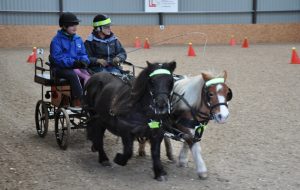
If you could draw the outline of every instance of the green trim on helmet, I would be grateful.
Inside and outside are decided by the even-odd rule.
[[[212,79],[206,82],[205,84],[207,87],[212,85],[220,83],[224,83],[225,81],[225,79],[223,78],[215,78],[213,79]]]
[[[151,75],[149,75],[150,77],[161,74],[166,74],[170,75],[171,73],[169,70],[165,69],[158,69],[156,70],[149,74]]]
[[[95,22],[93,22],[93,27],[96,27],[106,25],[111,23],[111,19],[109,18],[108,18],[106,20]]]

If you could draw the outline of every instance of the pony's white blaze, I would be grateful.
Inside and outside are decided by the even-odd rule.
[[[218,84],[216,88],[216,89],[218,93],[221,89],[222,91],[223,86],[220,84]]]
[[[221,105],[220,108],[220,112],[215,114],[215,118],[218,123],[225,123],[229,115],[229,111],[227,107],[225,105]],[[218,98],[219,103],[225,103],[225,99],[226,100],[224,96],[217,95],[219,96],[217,96]]]

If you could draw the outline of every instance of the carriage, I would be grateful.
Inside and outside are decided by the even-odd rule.
[[[73,129],[85,129],[90,118],[89,116],[88,109],[82,106],[81,105],[81,109],[74,109],[70,107],[71,99],[71,91],[69,82],[65,79],[61,78],[56,78],[53,74],[51,68],[51,64],[48,62],[44,62],[43,58],[38,58],[35,63],[34,70],[34,82],[35,82],[41,85],[41,99],[37,101],[35,109],[35,121],[37,134],[43,139],[47,134],[49,125],[49,121],[54,119],[54,123],[55,135],[58,146],[63,150],[67,149],[71,131]],[[124,63],[133,67],[131,71],[123,71],[127,78],[132,78],[135,74],[135,66],[128,62]]]

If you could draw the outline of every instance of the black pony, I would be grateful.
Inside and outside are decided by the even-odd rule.
[[[92,149],[99,152],[99,161],[102,165],[107,166],[111,165],[103,147],[103,138],[106,128],[112,133],[121,137],[123,145],[123,153],[117,153],[113,161],[122,166],[126,165],[128,160],[132,157],[133,151],[133,142],[136,137],[148,137],[151,143],[151,149],[155,179],[160,180],[164,180],[166,173],[163,168],[160,159],[160,145],[163,138],[163,131],[160,125],[170,111],[170,107],[169,98],[174,84],[172,74],[176,66],[176,62],[164,63],[151,63],[147,62],[147,66],[134,81],[126,83],[119,78],[109,73],[100,72],[92,76],[86,85],[85,90],[84,102],[90,110],[91,120],[87,126],[88,138],[93,142]]]

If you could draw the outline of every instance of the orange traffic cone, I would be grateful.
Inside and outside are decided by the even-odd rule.
[[[135,46],[133,47],[137,48],[141,48],[141,43],[139,37],[136,37],[135,42]]]
[[[190,41],[188,51],[188,56],[196,56],[195,52],[192,46],[192,44]]]
[[[248,48],[249,46],[249,45],[247,37],[246,38],[245,36],[244,41],[242,45],[242,48]]]
[[[236,44],[236,42],[234,38],[234,35],[232,35],[229,43],[230,46],[235,46]]]
[[[291,62],[289,63],[294,64],[300,64],[300,60],[296,51],[296,48],[294,47],[293,46],[292,51]]]
[[[35,63],[37,58],[37,51],[36,47],[33,47],[33,51],[32,52],[29,56],[27,60],[28,63]]]
[[[145,41],[144,45],[144,49],[150,49],[150,46],[148,38],[146,38]]]

